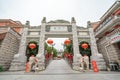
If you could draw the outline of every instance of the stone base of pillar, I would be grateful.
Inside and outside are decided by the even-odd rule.
[[[44,55],[42,54],[37,54],[37,56],[36,56],[38,60],[39,61],[38,66],[39,71],[44,70],[45,70],[45,66],[44,59]]]
[[[98,69],[101,70],[106,70],[106,63],[103,58],[102,54],[97,54],[97,56],[93,57],[92,56],[92,60],[95,60],[97,64]]]
[[[105,61],[104,61],[98,60],[100,61],[96,61],[97,63],[98,69],[101,70],[99,71],[106,70],[106,65]]]
[[[18,54],[17,53],[14,57],[13,61],[11,63],[11,67],[10,65],[9,71],[20,71],[25,70],[25,67],[26,63],[25,59],[20,59],[20,55]],[[26,58],[25,55],[24,58]],[[23,62],[23,60],[24,60],[24,61]]]
[[[23,71],[24,70],[25,72],[25,63],[24,62],[16,61],[12,61],[11,66],[9,69],[9,71]]]
[[[25,66],[26,62],[24,60],[23,63],[21,59],[20,61],[20,55],[18,54],[17,53],[14,57],[13,61],[12,61],[10,66],[9,71],[20,71],[25,70]],[[25,56],[25,58],[26,58],[26,57]]]
[[[81,69],[80,65],[81,61],[81,57],[82,58],[80,54],[75,54],[73,58],[73,62],[72,65],[73,70],[75,70],[80,71]]]
[[[80,65],[80,63],[76,63],[78,62],[72,64],[73,71],[74,70],[80,71],[81,70]]]
[[[39,63],[38,66],[38,70],[40,71],[45,70],[45,63]]]

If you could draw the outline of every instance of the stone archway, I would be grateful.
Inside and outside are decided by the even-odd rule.
[[[41,28],[40,40],[39,44],[41,45],[39,48],[38,54],[37,57],[40,61],[40,63],[41,61],[43,65],[44,63],[45,58],[44,55],[44,48],[45,46],[43,42],[44,42],[47,37],[56,37],[54,38],[60,37],[58,38],[63,37],[68,37],[72,39],[73,41],[73,47],[74,45],[73,50],[74,55],[73,60],[73,69],[76,69],[79,64],[75,62],[78,62],[81,57],[81,55],[79,53],[78,41],[78,37],[77,34],[78,36],[76,22],[74,18],[71,19],[71,23],[67,21],[62,20],[58,20],[54,21],[46,22],[46,18],[45,17],[42,21]]]
[[[29,27],[26,27],[24,28],[23,33],[21,39],[21,41],[18,54],[17,53],[14,57],[14,59],[11,66],[15,66],[18,67],[14,70],[17,70],[24,69],[26,60],[26,55],[25,57],[27,42],[28,37],[30,39],[28,40],[36,39],[38,42],[39,47],[37,56],[36,57],[38,58],[39,62],[40,70],[44,70],[45,68],[45,57],[44,52],[45,54],[44,46],[45,48],[45,43],[44,43],[46,39],[46,38],[51,37],[57,38],[57,37],[61,38],[59,37],[67,37],[71,39],[72,39],[73,43],[73,55],[74,53],[72,67],[75,70],[79,70],[80,64],[79,64],[81,57],[79,50],[79,38],[80,40],[84,38],[84,39],[88,39],[90,40],[92,56],[91,55],[92,59],[93,59],[99,62],[98,55],[99,54],[97,49],[96,42],[93,29],[91,27],[89,21],[88,23],[88,27],[86,28],[81,27],[76,25],[76,22],[74,18],[71,18],[71,22],[63,20],[58,20],[47,22],[46,23],[46,19],[45,16],[41,22],[41,25],[36,27],[32,27],[29,25],[25,25]],[[17,65],[14,65],[15,64]]]

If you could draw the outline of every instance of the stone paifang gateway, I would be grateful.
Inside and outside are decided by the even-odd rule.
[[[98,67],[100,70],[106,69],[106,66],[104,65],[111,63],[113,63],[112,64],[117,62],[120,67],[120,0],[116,0],[115,2],[106,12],[100,19],[100,21],[94,22],[92,23],[88,22],[87,24],[87,28],[84,28],[76,25],[76,22],[74,18],[71,19],[71,22],[63,20],[58,20],[47,22],[46,23],[46,18],[43,18],[43,19],[40,26],[30,26],[29,21],[26,22],[26,25],[21,24],[19,21],[14,21],[10,19],[0,19],[0,67],[3,66],[3,68],[7,70],[7,69],[16,71],[19,70],[24,70],[27,59],[26,52],[26,48],[29,42],[31,41],[35,41],[37,42],[39,46],[39,50],[37,56],[37,57],[39,60],[39,65],[41,70],[44,70],[45,68],[45,58],[44,53],[45,55],[44,47],[45,45],[44,44],[45,40],[49,37],[58,38],[68,38],[73,41],[73,53],[74,55],[73,60],[72,67],[74,70],[78,70],[80,69],[79,67],[80,63],[79,61],[81,57],[81,55],[79,49],[79,43],[83,41],[85,41],[89,43],[91,50],[92,55],[90,56],[91,61],[96,59]],[[96,39],[97,41],[97,47],[96,44]],[[98,50],[97,48],[98,46]],[[100,51],[100,55],[99,53]],[[105,62],[104,61],[105,58]]]
[[[29,42],[32,41],[36,41],[38,43],[39,47],[38,53],[36,57],[39,59],[39,68],[40,70],[44,70],[46,68],[45,65],[45,55],[44,57],[45,52],[44,48],[45,46],[44,44],[46,39],[50,37],[57,38],[68,38],[72,40],[73,46],[73,55],[74,53],[72,67],[75,70],[79,70],[80,68],[80,58],[82,57],[79,51],[79,43],[83,41],[84,41],[88,42],[91,48],[91,54],[92,52],[91,60],[96,60],[99,69],[102,70],[106,69],[105,63],[103,58],[101,54],[98,53],[98,48],[97,50],[96,42],[93,29],[88,21],[87,28],[80,27],[76,25],[76,22],[74,18],[71,18],[71,22],[63,20],[58,20],[47,22],[45,16],[42,21],[40,26],[33,27],[29,25],[29,21],[27,21],[27,22],[23,29],[21,37],[21,41],[19,47],[18,53],[14,55],[14,59],[12,60],[11,65],[9,69],[9,70],[13,70],[15,71],[20,70],[24,70],[27,58],[25,54],[26,54],[26,48]]]

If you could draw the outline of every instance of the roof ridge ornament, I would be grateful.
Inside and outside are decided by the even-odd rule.
[[[46,23],[46,17],[43,17],[42,23]]]
[[[76,21],[74,17],[71,18],[71,23],[76,23]]]
[[[90,28],[91,28],[91,22],[89,21],[87,21],[87,27]]]
[[[30,27],[30,21],[27,20],[25,24],[26,27]]]

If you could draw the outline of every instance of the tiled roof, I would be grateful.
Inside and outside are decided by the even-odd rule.
[[[100,21],[96,22],[92,22],[91,25],[93,27],[94,31],[98,26],[100,22]]]
[[[9,22],[17,25],[21,25],[23,24],[19,21],[14,21],[11,19],[0,19],[0,22]]]

